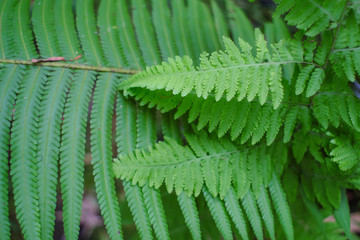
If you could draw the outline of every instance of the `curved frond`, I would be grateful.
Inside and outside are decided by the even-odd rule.
[[[348,1],[315,0],[298,1],[288,0],[274,0],[277,5],[275,14],[279,15],[286,14],[285,19],[289,25],[294,25],[298,28],[304,30],[308,36],[314,36],[318,34],[323,31],[334,23],[335,24],[339,21]]]
[[[167,0],[152,0],[152,14],[154,26],[159,45],[161,51],[162,59],[165,60],[169,57],[174,57],[177,53],[177,48],[175,42],[174,34],[174,30],[169,24],[171,21],[171,17],[169,8]]]
[[[201,234],[199,216],[198,211],[196,205],[195,198],[192,196],[188,196],[183,192],[177,196],[178,201],[187,225],[189,229],[193,239],[201,239]]]
[[[43,87],[46,82],[46,78],[47,70],[39,67],[31,67],[23,77],[18,94],[13,120],[14,119],[11,136],[11,146],[10,173],[12,177],[13,189],[17,216],[23,231],[24,236],[27,240],[31,238],[40,239],[40,225],[39,206],[37,174],[37,161],[36,157],[37,143],[37,136],[39,132],[38,124],[39,120],[39,108],[43,92]]]
[[[273,176],[271,181],[269,185],[269,190],[272,201],[277,215],[279,219],[281,225],[286,235],[287,240],[288,239],[294,239],[294,233],[291,215],[289,207],[287,202],[286,197],[278,179],[275,173],[273,173]]]
[[[262,228],[261,219],[254,195],[251,191],[248,191],[245,195],[241,200],[242,205],[255,235],[257,239],[263,239],[263,232]]]
[[[73,81],[68,97],[65,108],[64,121],[62,128],[62,136],[60,160],[60,167],[61,175],[60,179],[63,204],[63,213],[65,236],[70,239],[77,238],[79,231],[79,226],[81,213],[82,203],[84,175],[85,139],[88,111],[88,107],[95,78],[95,73],[90,71],[77,71],[74,76],[75,81]]]
[[[38,173],[40,217],[41,223],[41,239],[52,239],[53,235],[55,220],[55,212],[57,197],[57,191],[56,191],[58,180],[58,165],[60,150],[60,140],[62,117],[63,110],[65,105],[66,93],[69,87],[72,75],[69,69],[58,69],[51,73],[47,83],[44,89],[44,95],[40,110],[40,114],[39,125],[44,126],[43,130],[39,131],[37,138],[38,147],[37,148],[37,163]]]
[[[203,193],[209,209],[212,216],[221,234],[225,240],[229,240],[233,239],[231,227],[229,218],[228,217],[224,204],[218,197],[213,197],[209,191],[208,192],[206,188],[203,188]]]
[[[142,187],[143,195],[146,207],[148,211],[150,222],[151,222],[155,232],[157,239],[163,240],[166,239],[170,239],[169,236],[168,228],[165,215],[164,209],[163,207],[160,193],[156,190],[146,185]]]
[[[1,28],[0,29],[0,55],[2,59],[14,57],[15,52],[14,43],[14,36],[12,33],[13,29],[12,29],[14,17],[15,17],[15,8],[17,1],[7,0],[5,0],[0,2],[0,24]]]
[[[247,231],[246,221],[244,217],[244,215],[240,206],[239,200],[238,200],[234,190],[235,189],[231,188],[230,189],[227,193],[224,199],[227,212],[228,212],[232,219],[234,223],[242,238],[245,240],[249,239],[249,237]]]
[[[91,126],[92,161],[94,172],[94,180],[101,211],[103,217],[109,234],[112,239],[122,239],[122,233],[120,211],[118,200],[116,196],[115,183],[113,178],[112,161],[111,133],[112,127],[112,118],[115,99],[116,89],[115,85],[117,84],[118,78],[115,74],[108,73],[99,75],[95,88],[92,113],[90,122]]]
[[[10,239],[10,232],[9,209],[8,205],[9,195],[9,173],[8,175],[9,168],[8,161],[9,157],[10,137],[10,133],[11,121],[13,117],[13,110],[16,98],[16,94],[18,93],[19,89],[20,80],[22,79],[23,71],[19,66],[13,65],[8,65],[1,69],[0,78],[3,79],[0,83],[0,130],[0,139],[1,137],[0,146],[0,232],[1,236],[5,239]]]
[[[182,58],[169,59],[169,63],[164,63],[161,65],[148,68],[121,84],[121,89],[125,90],[125,94],[135,95],[139,94],[135,89],[158,90],[164,90],[183,97],[187,96],[193,93],[198,97],[206,98],[211,95],[215,95],[215,100],[218,101],[223,97],[229,101],[237,96],[237,100],[240,101],[246,96],[248,101],[252,101],[257,96],[259,100],[262,106],[266,101],[268,97],[268,90],[264,93],[264,89],[270,89],[274,109],[278,108],[283,97],[282,76],[281,65],[298,63],[302,63],[303,59],[302,54],[302,47],[294,44],[287,46],[283,44],[272,45],[276,52],[273,56],[270,55],[264,38],[260,31],[256,31],[256,47],[257,53],[255,57],[249,52],[251,48],[247,43],[240,39],[241,47],[240,51],[230,39],[224,38],[224,42],[226,47],[226,52],[214,52],[212,55],[204,54],[200,57],[201,63],[198,71],[193,65],[192,60],[187,57]],[[233,80],[231,79],[236,76],[236,82],[230,84]]]
[[[102,0],[98,9],[98,17],[97,21],[99,29],[99,34],[101,42],[101,45],[103,49],[105,57],[109,63],[110,66],[118,67],[127,66],[126,60],[124,54],[124,50],[118,35],[116,19],[116,1],[112,0]]]
[[[166,142],[160,142],[148,151],[138,150],[129,154],[120,156],[118,160],[115,160],[114,169],[116,177],[142,186],[148,184],[157,188],[164,182],[169,192],[174,189],[178,195],[184,190],[188,195],[198,195],[204,183],[209,188],[209,192],[214,196],[220,195],[223,199],[231,186],[233,180],[240,192],[244,191],[240,188],[245,184],[241,179],[253,175],[243,171],[243,164],[237,161],[246,161],[247,158],[250,163],[253,159],[242,152],[248,151],[246,147],[239,148],[229,141],[224,140],[220,141],[214,138],[210,138],[205,135],[197,137],[188,135],[186,138],[190,146],[183,147],[170,138],[166,138]],[[263,165],[271,164],[270,159],[267,152],[259,150],[265,146],[261,145],[251,149],[251,154],[257,154],[257,150],[263,152],[260,156],[259,160],[255,159],[257,164],[256,171],[263,171],[261,179],[266,176],[271,174],[272,168],[264,168]],[[252,184],[259,178],[260,174],[256,174],[251,180]],[[238,176],[243,172],[244,175]],[[245,192],[237,194],[242,195]]]
[[[161,61],[160,53],[155,36],[154,26],[151,23],[151,17],[149,11],[147,10],[147,6],[146,1],[142,0],[132,0],[131,5],[133,17],[133,21],[137,38],[143,57],[144,61],[146,65],[152,65],[159,64]]]

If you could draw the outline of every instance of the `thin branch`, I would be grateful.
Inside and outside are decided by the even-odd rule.
[[[116,68],[100,66],[86,65],[82,64],[78,64],[61,62],[55,61],[57,62],[34,62],[26,60],[4,59],[0,59],[0,63],[11,64],[27,65],[40,66],[56,67],[74,69],[95,71],[102,72],[109,72],[127,74],[133,75],[139,72],[139,70],[130,69]]]
[[[335,49],[331,52],[334,52],[332,53],[337,52],[352,51],[355,51],[360,50],[360,47],[356,47],[354,48],[347,48],[339,49]]]

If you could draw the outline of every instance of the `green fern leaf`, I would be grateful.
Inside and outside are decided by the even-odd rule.
[[[186,225],[187,225],[189,229],[193,239],[201,239],[201,234],[199,218],[198,209],[197,211],[196,205],[195,198],[191,196],[187,196],[183,191],[177,198],[181,209],[185,219]]]
[[[15,54],[17,58],[28,60],[39,57],[35,47],[33,36],[30,24],[31,23],[30,18],[30,12],[29,10],[30,0],[25,0],[17,3],[15,9],[14,20],[13,25],[13,39],[15,43]],[[9,4],[15,4],[14,2]]]
[[[116,128],[117,136],[116,141],[118,148],[118,155],[132,152],[135,149],[137,140],[137,130],[136,125],[131,123],[136,122],[136,108],[134,103],[130,101],[125,100],[120,94],[117,97],[116,113],[117,112]],[[149,217],[147,211],[141,187],[132,184],[124,180],[123,183],[126,198],[135,222],[136,227],[139,233],[141,239],[153,239],[152,229]]]
[[[290,139],[293,132],[295,128],[296,122],[298,116],[299,110],[299,106],[292,106],[288,112],[286,116],[286,117],[284,125],[284,143],[288,142]]]
[[[335,181],[328,179],[330,180],[325,181],[325,186],[326,194],[330,202],[335,209],[339,208],[341,201],[341,190],[338,183]]]
[[[135,33],[134,29],[131,23],[131,19],[128,10],[127,0],[118,0],[116,5],[117,15],[116,21],[119,31],[118,33],[121,45],[123,48],[124,54],[126,59],[127,65],[133,68],[139,69],[143,67],[144,63],[139,47],[136,42]],[[124,23],[130,23],[128,24],[122,24]]]
[[[133,12],[132,10],[133,20],[135,28],[136,34],[143,57],[144,61],[147,65],[152,65],[161,63],[160,58],[159,49],[156,42],[155,33],[153,26],[151,23],[151,17],[147,9],[146,2],[142,0],[131,0]]]
[[[268,232],[271,239],[276,239],[275,236],[275,225],[274,218],[271,206],[270,199],[266,190],[263,185],[262,185],[260,189],[259,198],[257,199],[257,203],[265,226]]]
[[[306,97],[310,97],[312,96],[319,90],[322,83],[325,77],[325,75],[324,70],[320,68],[316,68],[312,73],[310,78],[306,92]]]
[[[150,149],[150,153],[137,151],[127,156],[120,156],[119,160],[115,161],[114,169],[116,176],[126,180],[130,180],[141,185],[148,181],[151,186],[159,187],[164,180],[169,192],[175,187],[177,194],[184,190],[189,194],[198,193],[204,182],[211,190],[210,192],[215,196],[219,193],[219,186],[223,197],[231,185],[229,185],[230,180],[229,176],[222,176],[231,173],[233,168],[232,163],[235,157],[236,149],[234,145],[230,143],[226,145],[216,140],[212,140],[205,137],[197,138],[193,140],[189,137],[187,138],[193,151],[187,147],[183,147],[167,137],[166,142],[161,142],[156,145],[154,149]],[[207,146],[212,146],[214,150],[207,152]],[[216,166],[219,166],[222,170],[219,174]],[[228,161],[228,163],[219,163],[219,161]],[[217,150],[214,149],[217,143],[219,145]],[[188,168],[194,169],[191,171],[187,171]],[[179,185],[182,180],[184,183]],[[197,173],[201,173],[199,177]]]
[[[349,170],[358,164],[358,152],[354,149],[352,145],[348,139],[335,138],[330,142],[336,146],[331,150],[330,155],[331,156],[332,156],[331,160],[337,163],[338,163],[340,169],[343,171]]]
[[[15,9],[17,1],[5,0],[0,2],[0,20],[1,24],[0,33],[0,50],[1,58],[3,59],[10,58],[14,57],[15,52],[14,43],[14,35],[12,34],[13,28],[14,27],[12,27],[15,14]]]
[[[247,161],[247,150],[243,150],[236,155],[237,160],[233,162],[234,167],[233,170],[233,176],[232,174],[234,188],[237,196],[238,198],[242,198],[247,192],[250,186],[251,181],[249,181],[249,178],[247,174],[247,165],[246,167]]]
[[[149,240],[153,239],[153,237],[150,220],[148,215],[143,196],[142,189],[136,185],[131,185],[129,182],[125,181],[123,183],[125,192],[126,194],[126,198],[134,219],[136,227],[139,233],[141,239],[149,239]]]
[[[40,109],[40,114],[39,125],[43,126],[47,126],[44,130],[40,131],[37,138],[38,146],[37,164],[38,172],[40,218],[41,222],[41,239],[52,239],[53,235],[55,219],[55,212],[57,197],[56,187],[58,176],[58,165],[60,150],[61,117],[65,104],[66,91],[68,90],[72,75],[69,69],[56,69],[51,75],[44,89],[45,94]]]
[[[305,87],[306,84],[308,80],[310,75],[314,69],[314,66],[312,65],[308,65],[301,69],[301,70],[296,81],[295,92],[296,95],[298,95],[302,93],[304,91]]]
[[[271,198],[277,215],[279,219],[281,225],[286,235],[287,240],[288,239],[294,239],[294,230],[293,226],[289,207],[285,195],[278,179],[275,173],[273,173],[273,177],[269,185],[269,189]]]
[[[252,192],[248,191],[242,199],[241,198],[242,205],[246,213],[248,219],[256,237],[256,238],[261,239],[263,239],[263,233],[260,215],[258,209],[256,202],[256,200]]]
[[[249,239],[248,235],[247,230],[246,222],[242,211],[240,205],[233,188],[230,188],[226,195],[224,199],[227,212],[228,212],[232,219],[242,238],[245,240]]]
[[[188,28],[186,18],[187,20],[186,14],[187,16],[187,10],[185,6],[184,0],[173,0],[172,3],[172,25],[173,29],[177,29],[177,31],[174,31],[174,36],[177,48],[179,51],[179,55],[181,56],[188,55],[186,56],[191,56],[193,58],[197,57],[199,55],[195,55],[192,44],[189,44],[188,39],[191,39],[190,34],[190,28]]]
[[[55,219],[56,197],[57,194],[56,189],[58,174],[58,163],[60,151],[61,119],[58,118],[63,112],[65,105],[66,92],[69,88],[70,84],[71,73],[69,69],[60,68],[53,71],[48,78],[44,91],[43,101],[39,110],[39,126],[46,126],[46,128],[38,134],[37,143],[38,143],[37,152],[38,183],[39,185],[39,201],[41,232],[41,239],[52,239],[54,228]],[[40,53],[44,58],[60,55],[60,50],[55,29],[54,8],[54,2],[43,0],[37,0],[34,4],[32,19],[35,34]]]
[[[55,7],[56,11],[54,11],[55,23],[56,32],[59,46],[61,52],[65,58],[71,59],[75,59],[81,52],[80,44],[75,27],[74,19],[75,19],[73,12],[72,5],[72,0],[55,0]],[[76,61],[81,63],[82,58]],[[64,35],[67,36],[65,39]]]
[[[77,238],[79,230],[79,225],[82,207],[84,163],[83,159],[85,154],[85,136],[87,121],[87,117],[89,101],[95,78],[95,73],[90,71],[76,71],[74,78],[78,80],[73,82],[69,93],[68,100],[65,107],[64,120],[62,131],[63,140],[61,144],[60,165],[61,175],[60,179],[63,204],[63,214],[65,235],[68,239]]]
[[[163,89],[177,94],[180,93],[184,97],[194,90],[198,97],[203,96],[205,97],[214,92],[216,101],[223,97],[230,90],[224,91],[229,87],[224,84],[230,80],[226,80],[234,74],[226,75],[225,70],[230,69],[237,72],[240,79],[245,78],[249,87],[247,91],[247,97],[248,101],[252,101],[255,96],[259,95],[261,103],[264,103],[267,98],[267,93],[260,91],[260,81],[259,76],[261,76],[261,81],[266,81],[268,77],[270,82],[264,85],[269,85],[274,99],[273,107],[278,108],[283,96],[281,83],[281,73],[279,65],[295,63],[299,61],[290,55],[284,55],[274,56],[274,60],[269,56],[266,44],[260,31],[256,31],[256,39],[259,44],[258,51],[256,58],[246,54],[246,46],[242,46],[243,53],[238,50],[234,45],[231,40],[224,38],[224,42],[226,47],[226,53],[222,52],[215,52],[209,57],[201,56],[200,70],[195,70],[187,57],[182,59],[177,58],[161,65],[150,68],[125,81],[121,85],[121,89],[125,90],[125,94],[135,95],[133,90],[139,88],[151,90]],[[173,88],[168,86],[175,86],[175,82],[184,82],[183,89],[177,88],[176,93]],[[287,47],[281,43],[273,47],[279,50]],[[203,87],[208,85],[209,78],[214,83],[218,83],[213,87]],[[315,81],[321,76],[320,71],[319,76],[313,74]],[[243,85],[238,85],[238,93],[239,95]],[[277,66],[268,71],[269,66]],[[219,59],[227,59],[227,61],[219,61]],[[291,53],[287,50],[283,49],[286,53]],[[321,82],[318,82],[319,86]]]
[[[112,239],[122,239],[122,235],[120,210],[115,191],[114,184],[112,165],[111,132],[112,128],[111,124],[115,97],[115,86],[117,82],[117,76],[110,73],[99,75],[96,85],[94,95],[93,106],[90,123],[91,125],[92,162],[94,171],[94,177],[98,200],[100,204],[100,208],[109,234]]]
[[[229,30],[226,22],[225,15],[222,10],[214,0],[210,0],[211,8],[213,14],[214,24],[216,31],[216,35],[220,37],[219,38],[223,36],[229,37]],[[221,43],[221,39],[219,39],[220,41]],[[223,45],[222,47],[224,47]]]
[[[326,100],[320,95],[318,95],[313,98],[314,103],[313,108],[313,112],[315,117],[324,129],[326,129],[328,128],[329,116],[329,108],[324,100]]]
[[[100,46],[100,43],[96,26],[95,14],[94,9],[94,0],[88,1],[76,1],[76,21],[77,29],[79,33],[81,44],[88,63],[95,65],[102,66],[100,65],[105,65],[105,61],[102,50]]]
[[[116,1],[112,0],[102,0],[98,9],[98,14],[97,23],[99,27],[99,34],[101,37],[101,45],[103,49],[106,58],[110,66],[116,67],[120,67],[127,66],[127,63],[124,52],[124,47],[121,43],[120,38],[119,40],[118,34],[115,15],[116,11]]]
[[[217,227],[225,240],[229,240],[233,239],[230,223],[229,219],[227,215],[225,207],[222,201],[218,198],[212,196],[209,191],[208,192],[206,188],[203,188],[203,190],[204,196],[212,216],[216,223]]]
[[[254,32],[252,24],[246,16],[242,9],[236,6],[234,2],[230,0],[226,0],[225,2],[228,15],[229,23],[231,32],[233,36],[233,39],[237,39],[239,38],[244,39],[244,40],[252,45],[255,43]]]
[[[281,0],[276,0],[275,2],[277,5],[275,15],[279,16],[280,15],[286,13],[285,19],[289,25],[294,25],[298,28],[306,31],[307,36],[315,36],[323,31],[333,22],[337,22],[340,18],[346,6],[346,2],[342,1],[336,2],[330,0],[318,1],[307,0],[305,1]]]
[[[15,65],[8,65],[1,69],[0,78],[5,80],[0,81],[0,90],[1,88],[0,97],[0,122],[0,137],[2,140],[0,144],[0,233],[4,239],[10,239],[10,231],[9,210],[8,206],[9,194],[9,188],[8,190],[9,182],[9,173],[8,175],[9,168],[8,163],[10,140],[10,123],[12,119],[13,114],[12,110],[15,102],[17,91],[18,93],[20,80],[22,77],[23,73],[22,69]]]
[[[38,132],[39,112],[39,108],[43,91],[43,86],[46,82],[46,75],[48,71],[39,67],[32,67],[23,78],[16,103],[11,139],[11,161],[10,159],[11,168],[10,173],[12,177],[15,205],[17,213],[23,232],[25,239],[31,238],[40,239],[40,219],[39,212],[38,191],[36,157],[36,150],[37,148],[36,139]]]
[[[341,201],[340,206],[338,209],[334,210],[334,216],[336,220],[336,221],[344,231],[348,239],[352,239],[351,233],[350,230],[350,211],[347,199],[345,190],[342,190],[341,195]]]
[[[169,238],[168,227],[166,221],[164,210],[162,205],[160,193],[157,191],[145,185],[142,189],[143,191],[145,204],[148,211],[149,217],[154,229],[156,235],[158,239],[162,240],[165,239],[171,239]]]
[[[158,40],[163,59],[165,60],[169,57],[175,57],[177,50],[175,43],[174,35],[173,30],[167,23],[171,22],[170,15],[170,11],[166,1],[162,0],[152,0],[152,9],[153,21],[157,38]]]

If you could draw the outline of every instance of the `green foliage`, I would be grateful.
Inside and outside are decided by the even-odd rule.
[[[94,185],[106,229],[111,239],[128,239],[118,198],[115,177],[121,179],[126,201],[141,239],[180,239],[185,238],[234,239],[335,239],[354,238],[350,231],[350,214],[345,189],[359,189],[360,91],[360,45],[359,12],[355,0],[340,1],[322,0],[275,0],[276,7],[272,22],[260,23],[255,15],[251,17],[232,0],[187,1],[143,0],[76,0],[22,0],[0,0],[0,234],[4,240],[11,238],[9,193],[14,195],[15,213],[25,239],[53,239],[58,184],[60,189],[65,238],[78,239],[84,186],[84,159],[86,142],[90,143]],[[324,218],[332,214],[337,223],[324,223]],[[51,62],[50,57],[64,57],[66,62]],[[281,16],[295,30],[290,33]]]

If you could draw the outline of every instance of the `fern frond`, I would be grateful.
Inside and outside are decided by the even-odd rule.
[[[337,24],[340,19],[342,14],[346,7],[347,1],[316,0],[297,1],[289,0],[275,0],[277,7],[275,13],[278,16],[282,14],[286,14],[285,20],[287,21],[289,25],[293,25],[300,29],[304,30],[306,35],[311,36],[315,36],[327,28],[333,23]]]
[[[233,36],[233,39],[239,39],[239,38],[243,39],[251,45],[254,45],[255,41],[254,36],[254,29],[251,23],[241,8],[237,7],[236,7],[235,3],[231,0],[227,0],[225,1],[228,18],[230,29]]]
[[[211,0],[210,3],[214,21],[214,26],[216,30],[216,35],[220,37],[218,38],[225,36],[225,37],[229,37],[229,28],[227,25],[226,21],[226,17],[221,8],[220,8],[215,0]],[[222,48],[224,48],[224,43],[223,45],[222,39],[219,39],[220,43],[222,44]]]
[[[39,188],[39,203],[41,230],[41,239],[51,239],[53,234],[55,219],[56,197],[57,193],[56,190],[58,175],[58,164],[60,149],[62,115],[65,105],[66,93],[70,86],[71,73],[69,69],[60,68],[49,73],[48,79],[44,90],[43,97],[39,111],[39,126],[45,126],[45,130],[39,131],[37,138],[37,166],[38,172],[37,176]],[[54,22],[54,2],[45,0],[39,0],[34,3],[32,20],[38,48],[42,57],[46,58],[61,55],[57,39]]]
[[[245,195],[241,200],[241,202],[246,214],[252,228],[257,239],[263,239],[263,232],[262,228],[261,219],[254,195],[251,191],[248,191]]]
[[[110,66],[117,67],[122,67],[127,65],[124,54],[124,50],[118,35],[116,20],[115,16],[116,10],[116,1],[110,0],[102,0],[98,9],[98,15],[97,22],[99,29],[99,33],[102,49],[103,47],[104,54]]]
[[[172,3],[172,25],[173,29],[177,29],[177,31],[174,31],[174,35],[177,48],[180,56],[184,56],[185,55],[190,56],[193,58],[197,57],[196,56],[194,52],[192,44],[188,44],[188,39],[191,39],[190,30],[187,25],[187,20],[186,22],[187,16],[187,10],[185,6],[184,0],[173,0]]]
[[[359,155],[358,151],[354,148],[349,139],[337,138],[335,138],[330,141],[335,146],[331,149],[330,156],[332,156],[331,161],[333,161],[337,163],[342,171],[345,171],[350,169],[357,165],[359,161]]]
[[[201,37],[203,33],[201,29],[202,25],[201,23],[202,19],[202,14],[200,10],[200,1],[190,1],[188,2],[187,11],[187,28],[189,29],[190,35],[189,33],[191,44],[192,42],[194,54],[195,56],[199,56],[201,53],[205,51],[207,47],[205,39]],[[189,26],[193,26],[194,27],[189,27]]]
[[[198,211],[196,205],[195,198],[192,196],[186,196],[185,192],[183,192],[177,196],[178,201],[182,212],[185,219],[186,225],[187,225],[189,229],[193,239],[201,239],[201,234],[199,216]]]
[[[197,137],[187,135],[186,138],[191,148],[182,146],[167,137],[165,142],[160,142],[148,151],[142,151],[138,150],[128,155],[122,155],[114,164],[114,170],[117,177],[143,186],[148,181],[150,186],[160,187],[164,181],[169,193],[174,189],[178,195],[184,190],[188,195],[198,195],[204,183],[214,197],[220,194],[220,198],[224,198],[231,185],[231,181],[233,181],[237,190],[238,196],[245,194],[248,188],[244,186],[252,182],[253,186],[258,180],[260,185],[263,178],[266,179],[266,176],[271,175],[272,167],[263,167],[271,164],[270,157],[262,145],[253,148],[250,155],[246,154],[247,148],[245,147],[239,148],[229,141],[224,140],[220,141],[214,138],[210,138],[205,135]],[[245,171],[244,164],[247,160],[250,162],[245,164],[255,164],[255,170],[260,172],[251,177],[251,181],[245,179],[255,174],[250,174]],[[262,152],[259,158],[254,159],[249,156],[252,155],[256,156],[257,151]]]
[[[201,19],[200,23],[202,24],[201,29],[203,37],[205,35],[209,37],[204,38],[206,42],[207,48],[206,46],[206,51],[215,51],[221,49],[221,47],[220,43],[222,39],[223,35],[217,35],[216,29],[210,9],[207,5],[207,4],[201,1],[198,1],[199,5],[199,10]]]
[[[273,176],[269,186],[270,195],[275,209],[275,211],[279,219],[279,221],[285,233],[287,239],[294,239],[294,233],[291,215],[289,207],[287,202],[286,197],[278,179],[275,173],[273,173]]]
[[[142,186],[143,196],[150,220],[156,235],[157,239],[169,239],[169,235],[168,228],[165,216],[164,209],[159,191],[147,185]],[[149,109],[139,109],[137,116],[137,149],[145,149],[149,147],[155,143],[156,137],[156,130],[155,117],[154,113],[149,111]]]
[[[41,228],[41,239],[52,239],[55,221],[56,197],[57,193],[56,189],[58,176],[58,163],[60,151],[61,118],[65,104],[66,94],[70,84],[70,79],[72,75],[69,69],[58,69],[52,72],[44,89],[44,95],[40,109],[40,113],[39,126],[46,126],[43,130],[39,131],[37,138],[37,161],[39,192],[39,200]]]
[[[160,193],[156,190],[151,188],[147,185],[146,185],[142,187],[143,195],[147,210],[148,210],[149,217],[154,229],[157,239],[163,240],[166,239],[170,239],[169,236],[168,228],[165,216],[165,214],[161,199]]]
[[[65,236],[70,239],[77,238],[79,230],[79,225],[81,213],[83,191],[84,173],[85,140],[86,142],[85,136],[87,121],[88,109],[91,93],[94,83],[95,77],[95,73],[90,71],[76,71],[74,78],[77,80],[72,82],[72,86],[70,90],[65,108],[64,121],[62,128],[62,136],[60,160],[60,165],[61,175],[60,179],[63,204],[63,213]]]
[[[115,189],[115,183],[113,178],[112,161],[111,135],[112,125],[112,117],[115,98],[116,85],[119,77],[110,73],[99,75],[96,85],[94,95],[93,106],[90,123],[91,125],[92,162],[94,170],[94,177],[98,200],[100,205],[101,212],[103,217],[109,234],[112,239],[122,239],[122,235],[120,211]]]
[[[198,71],[194,68],[191,60],[187,57],[182,58],[169,59],[169,63],[164,63],[159,66],[148,68],[121,84],[121,89],[125,90],[125,94],[135,95],[136,89],[151,90],[163,90],[171,92],[175,95],[181,94],[184,97],[196,93],[197,97],[206,98],[214,93],[216,102],[226,97],[229,102],[236,95],[239,102],[246,96],[248,101],[253,101],[254,97],[259,97],[260,104],[264,104],[268,98],[266,89],[270,88],[274,109],[278,108],[283,97],[282,76],[281,65],[292,64],[302,62],[302,52],[301,47],[297,44],[289,44],[288,48],[285,44],[271,45],[278,52],[271,57],[269,53],[263,35],[256,30],[257,53],[254,57],[249,52],[251,48],[248,44],[240,40],[242,44],[241,50],[237,48],[231,40],[224,38],[224,42],[226,47],[226,52],[214,52],[209,58],[207,54],[200,56],[201,63]],[[318,79],[317,72],[321,73],[322,69],[317,68],[314,72],[314,79]],[[314,81],[309,89],[312,91],[317,88]],[[231,83],[234,76],[237,76],[236,83]],[[234,94],[234,86],[238,86],[236,88]]]
[[[1,25],[0,30],[0,55],[3,59],[15,57],[14,39],[14,35],[12,33],[13,29],[12,29],[15,13],[15,9],[17,1],[7,0],[5,0],[0,2],[0,21]]]
[[[124,154],[129,153],[135,150],[137,138],[137,132],[136,125],[132,123],[136,122],[136,108],[134,103],[123,98],[122,95],[117,95],[117,99],[116,112],[117,113],[116,128],[117,136],[116,141],[118,148],[118,154]],[[132,185],[128,181],[123,181],[124,190],[126,194],[125,195],[132,214],[141,239],[153,239],[153,237],[150,220],[147,211],[143,195],[142,190],[138,185]]]
[[[15,43],[15,54],[17,58],[29,60],[39,57],[35,47],[34,40],[30,24],[31,23],[30,18],[30,13],[29,8],[31,1],[29,0],[25,0],[23,1],[12,1],[17,3],[15,8],[15,12],[13,22],[13,39]]]
[[[165,60],[169,57],[174,57],[177,53],[177,48],[175,43],[174,34],[174,30],[167,24],[171,22],[171,16],[167,1],[165,0],[152,0],[152,11],[153,23],[158,41],[159,45],[161,51],[162,59]]]
[[[151,17],[149,11],[147,10],[147,6],[146,1],[142,0],[132,0],[131,2],[133,18],[137,38],[143,57],[144,61],[146,65],[150,65],[159,64],[161,60],[159,48],[156,40],[154,28],[152,24]]]
[[[13,65],[8,65],[1,69],[0,78],[3,79],[0,83],[0,130],[0,137],[2,141],[0,143],[0,232],[1,236],[5,239],[10,239],[10,231],[9,210],[8,206],[9,194],[9,175],[8,173],[9,169],[8,160],[9,156],[10,138],[10,133],[11,121],[13,117],[13,110],[21,79],[22,79],[23,71],[19,66]]]
[[[123,184],[124,186],[124,190],[126,194],[126,198],[134,219],[136,227],[139,233],[141,239],[149,239],[149,240],[153,239],[153,235],[150,221],[146,207],[145,202],[143,195],[142,189],[139,186],[135,185],[130,185],[132,184],[124,180]]]
[[[116,7],[117,11],[117,15],[116,21],[119,31],[119,36],[120,42],[123,47],[124,54],[126,58],[127,65],[133,68],[139,69],[144,66],[144,61],[142,57],[141,58],[141,53],[135,37],[135,31],[132,25],[131,19],[128,11],[127,0],[121,0],[117,2]]]
[[[360,105],[359,100],[352,93],[347,91],[340,94],[330,94],[326,92],[320,93],[313,98],[313,114],[316,120],[326,129],[330,123],[334,126],[338,127],[340,123],[345,123],[356,131],[360,131],[360,126],[358,110],[357,110]]]
[[[15,205],[18,219],[22,228],[25,239],[35,238],[40,240],[40,225],[39,206],[37,174],[37,161],[36,157],[37,143],[37,136],[39,132],[39,108],[44,91],[43,87],[47,81],[46,76],[48,70],[38,67],[31,67],[23,77],[16,103],[11,139],[11,168],[10,172],[12,177]]]
[[[37,45],[39,49],[42,58],[47,58],[57,56],[59,56],[59,47],[56,33],[55,29],[54,8],[54,1],[42,0],[38,0],[34,2],[32,14],[32,23],[34,27],[34,30],[36,38]]]
[[[100,41],[98,35],[98,31],[96,26],[96,22],[94,6],[94,0],[87,0],[85,1],[81,0],[76,2],[76,24],[79,35],[82,48],[87,61],[89,64],[101,66],[102,65],[106,65],[106,62],[104,58],[103,52],[100,46]]]
[[[225,240],[229,240],[233,239],[231,227],[229,218],[228,217],[224,204],[218,197],[213,197],[211,193],[205,188],[202,189],[203,193],[209,209],[217,226],[217,227]]]
[[[261,186],[259,196],[257,200],[257,203],[265,226],[269,234],[271,240],[272,239],[276,239],[275,236],[275,223],[269,196],[267,190],[263,187],[265,186]]]
[[[70,59],[75,59],[78,55],[82,53],[79,40],[77,36],[74,19],[74,15],[72,9],[72,0],[55,0],[55,7],[56,11],[54,11],[55,17],[55,24],[56,32],[60,50],[64,57]],[[77,62],[82,61],[80,58]]]
[[[360,30],[358,22],[355,14],[352,10],[348,16],[344,25],[340,29],[339,33],[334,45],[334,49],[330,55],[330,59],[333,64],[334,71],[340,78],[346,78],[353,83],[360,74],[360,53],[359,49],[360,45]]]
[[[334,211],[334,216],[336,220],[336,221],[344,231],[344,232],[348,239],[352,239],[351,235],[350,226],[350,213],[349,204],[347,199],[345,190],[342,190],[341,193],[341,202],[339,208]]]
[[[246,221],[238,200],[234,189],[230,188],[226,195],[224,199],[227,212],[228,212],[232,219],[242,238],[245,240],[249,239],[247,231]]]

